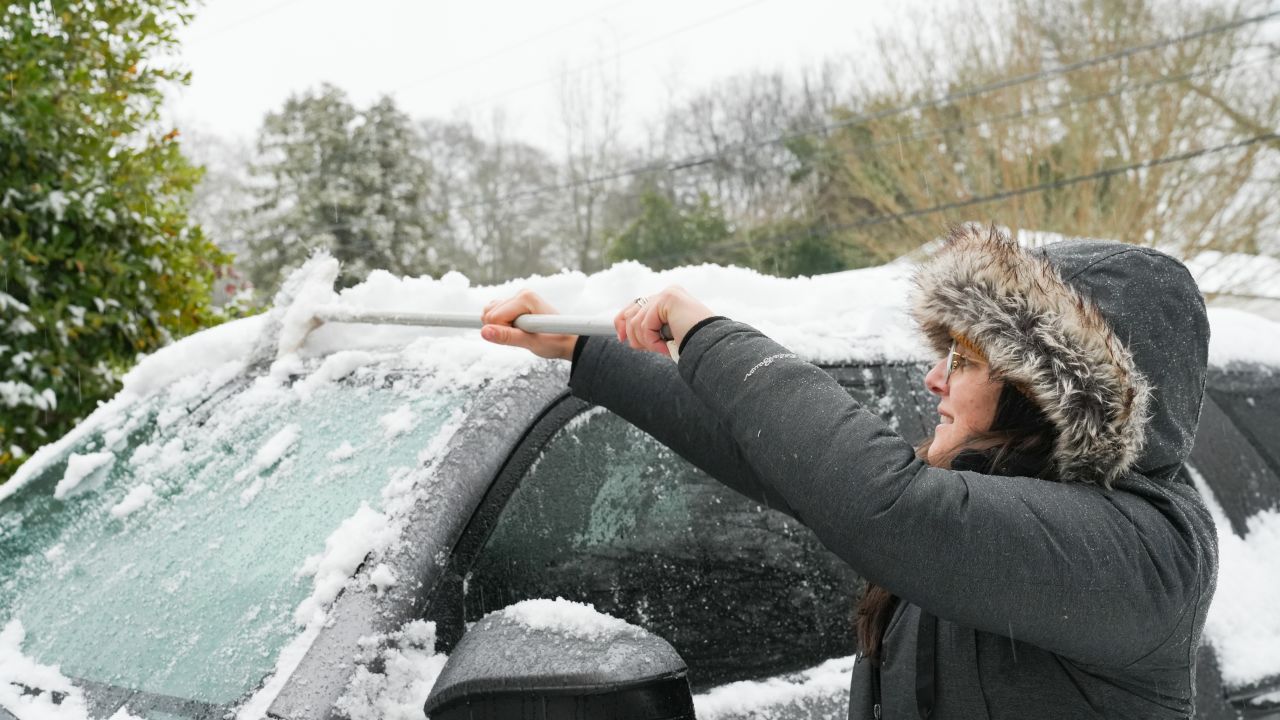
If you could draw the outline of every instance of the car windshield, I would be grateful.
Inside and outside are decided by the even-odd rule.
[[[465,394],[425,386],[417,376],[363,368],[347,380],[314,385],[267,378],[233,380],[212,395],[177,402],[169,392],[132,406],[114,425],[89,434],[0,505],[0,626],[24,636],[20,652],[40,663],[54,666],[88,693],[131,697],[129,708],[216,717],[261,684],[274,667],[281,648],[300,633],[300,615],[321,582],[313,577],[329,536],[348,518],[376,515],[388,488],[422,462],[419,455],[465,405]]]

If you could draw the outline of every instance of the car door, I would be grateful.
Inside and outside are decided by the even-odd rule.
[[[845,712],[854,646],[852,612],[863,581],[794,519],[733,492],[610,411],[566,397],[535,426],[499,476],[454,553],[446,575],[455,579],[438,592],[427,617],[437,621],[441,650],[448,651],[468,622],[524,599],[561,597],[594,605],[597,610],[640,625],[670,641],[688,664],[700,718],[757,717],[766,712],[777,718],[827,718]],[[919,398],[902,380],[920,375],[915,367],[856,366],[828,369],[850,393],[916,438],[920,437]]]

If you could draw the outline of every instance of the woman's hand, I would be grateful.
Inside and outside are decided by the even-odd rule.
[[[637,349],[650,351],[670,356],[667,344],[660,334],[661,327],[667,324],[678,347],[687,332],[700,321],[714,315],[712,311],[679,286],[670,286],[657,294],[638,299],[621,310],[614,318],[614,325],[620,340]]]
[[[556,309],[540,296],[526,288],[510,298],[491,301],[484,307],[481,317],[484,324],[481,330],[481,337],[488,341],[498,344],[525,348],[541,357],[555,359],[571,359],[578,335],[528,333],[513,326],[516,317],[527,314],[558,314]]]

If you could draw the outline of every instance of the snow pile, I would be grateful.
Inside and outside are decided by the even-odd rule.
[[[54,489],[54,498],[61,500],[92,489],[97,486],[106,475],[115,461],[115,455],[109,451],[85,454],[73,454],[69,457],[65,473]]]
[[[1248,532],[1243,538],[1234,534],[1229,521],[1204,478],[1194,467],[1186,466],[1214,519],[1219,539],[1219,564],[1217,589],[1207,616],[1204,632],[1206,638],[1216,651],[1224,683],[1229,687],[1239,687],[1280,674],[1280,597],[1280,510],[1269,510],[1258,513],[1248,520]]]
[[[320,366],[303,380],[293,386],[294,391],[305,401],[319,388],[327,384],[342,379],[361,367],[375,362],[378,357],[370,353],[359,351],[340,351],[326,357]]]
[[[84,720],[89,716],[82,692],[61,674],[58,667],[40,664],[22,653],[22,648],[25,638],[25,631],[20,621],[10,620],[0,633],[0,707],[22,720]]]
[[[624,262],[590,276],[577,272],[532,277],[495,286],[472,286],[466,277],[456,272],[438,278],[397,278],[385,272],[373,272],[365,282],[341,292],[333,307],[355,311],[479,312],[488,300],[508,297],[526,287],[546,297],[561,313],[610,317],[639,295],[652,294],[671,284],[680,284],[718,313],[750,323],[799,353],[815,360],[922,358],[923,349],[905,316],[905,297],[910,271],[909,266],[888,266],[807,278],[782,279],[741,268],[706,265],[655,272],[635,262]],[[405,346],[423,337],[477,338],[475,330],[328,323],[309,335],[304,351],[321,354],[334,351]]]
[[[235,480],[241,482],[251,476],[256,476],[252,484],[241,493],[241,503],[246,504],[252,501],[264,487],[265,483],[263,472],[277,465],[291,451],[296,447],[301,435],[301,427],[296,424],[288,424],[270,438],[260,447],[249,466],[241,469],[236,473]]]
[[[379,426],[383,428],[386,438],[390,439],[410,431],[416,423],[416,417],[409,405],[405,404],[394,411],[378,418]]]
[[[109,511],[112,516],[122,519],[152,502],[156,497],[153,487],[149,484],[144,483],[133,488],[121,502],[112,507]]]
[[[394,573],[386,564],[380,563],[370,574],[369,579],[372,584],[380,595],[390,588],[395,586],[399,582]]]
[[[634,635],[642,630],[622,620],[599,612],[591,605],[558,598],[554,599],[535,599],[523,601],[496,612],[501,616],[533,629],[550,630],[566,635],[592,640],[604,640],[621,635]]]
[[[734,682],[710,690],[694,697],[695,713],[698,720],[727,720],[734,718],[784,719],[795,717],[829,717],[842,716],[846,711],[852,670],[856,657],[851,656],[830,660],[814,668],[790,675],[759,680]]]
[[[280,328],[276,345],[277,357],[289,354],[302,345],[308,333],[318,325],[316,314],[317,309],[331,302],[334,297],[333,287],[340,270],[338,261],[322,251],[314,255],[290,275],[277,295],[274,308],[269,314],[273,320],[279,320]]]
[[[363,503],[354,515],[347,519],[326,539],[324,553],[307,558],[298,576],[315,576],[315,589],[312,595],[301,603],[295,611],[295,620],[301,626],[323,621],[326,609],[369,554],[386,549],[399,534],[397,528],[388,522],[388,517]]]
[[[211,381],[219,384],[241,372],[254,342],[260,334],[266,319],[265,314],[233,321],[202,331],[161,349],[143,359],[124,376],[122,396],[138,398],[186,380],[193,394],[201,392],[208,383],[196,374],[217,370],[221,372]]]
[[[447,655],[435,653],[435,624],[416,619],[408,623],[400,631],[386,635],[360,639],[362,654],[356,658],[358,665],[346,691],[336,704],[336,708],[351,720],[421,720],[425,703],[436,680],[447,660]],[[370,671],[369,665],[382,668],[381,672]]]
[[[340,292],[332,306],[355,311],[479,312],[488,300],[507,297],[526,287],[540,294],[562,313],[610,317],[639,295],[652,294],[671,284],[681,285],[717,313],[751,324],[804,358],[819,362],[928,360],[929,354],[909,317],[907,305],[913,264],[903,261],[877,267],[802,278],[776,278],[743,268],[702,265],[655,272],[635,262],[624,262],[590,276],[577,272],[532,277],[495,286],[472,286],[464,276],[451,272],[440,278],[397,278],[385,272],[375,272],[363,283]],[[486,346],[473,330],[331,323],[315,328],[300,351],[308,356],[396,347],[419,364],[457,369],[460,364],[476,364],[472,372],[503,373],[504,349]],[[1280,365],[1280,325],[1240,311],[1214,309],[1209,312],[1212,326],[1212,357],[1215,364],[1242,361]],[[1253,267],[1270,259],[1254,257],[1255,265],[1234,260],[1233,268]],[[1274,343],[1258,343],[1259,334],[1276,338]]]
[[[356,449],[352,446],[350,442],[344,441],[339,447],[326,454],[326,458],[332,462],[338,463],[351,458],[356,454]]]
[[[1236,309],[1222,308],[1209,308],[1208,313],[1211,329],[1209,352],[1209,363],[1213,366],[1223,366],[1233,363],[1256,363],[1280,367],[1280,324],[1255,314]]]
[[[296,424],[288,424],[264,443],[262,447],[256,453],[248,472],[260,472],[274,466],[291,450],[296,446],[300,437],[301,427]]]

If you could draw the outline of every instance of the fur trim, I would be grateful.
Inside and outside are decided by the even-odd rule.
[[[961,333],[984,351],[993,377],[1015,384],[1042,408],[1059,433],[1053,452],[1054,474],[1064,480],[1076,480],[1106,485],[1134,465],[1144,444],[1150,386],[1136,367],[1131,352],[1113,332],[1095,303],[1067,283],[1049,261],[1028,251],[994,225],[989,228],[968,224],[952,228],[942,249],[918,266],[911,312],[937,354],[946,355],[953,333]]]

